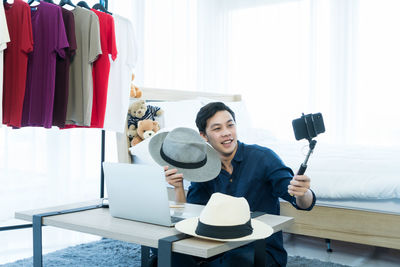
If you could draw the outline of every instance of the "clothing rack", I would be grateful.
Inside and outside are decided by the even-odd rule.
[[[102,130],[101,137],[101,164],[100,169],[101,167],[100,176],[100,198],[104,198],[104,178],[103,163],[105,160],[105,130]],[[27,228],[31,228],[33,224],[20,224],[22,225],[18,225],[4,226],[0,227],[0,232],[10,230],[22,229]],[[107,11],[108,9],[108,0],[99,0],[99,3],[104,6]]]
[[[101,141],[101,157],[100,176],[100,198],[104,198],[104,176],[103,163],[105,160],[105,130],[102,130]],[[100,4],[104,6],[107,11],[108,9],[108,0],[100,0]]]

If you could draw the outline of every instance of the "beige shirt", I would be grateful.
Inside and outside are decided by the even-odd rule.
[[[97,15],[91,11],[77,6],[73,11],[75,22],[75,31],[77,47],[75,56],[72,60],[70,65],[69,88],[66,124],[72,124],[82,126],[90,126],[92,110],[93,100],[92,64],[102,52],[101,47],[100,38],[99,21]]]

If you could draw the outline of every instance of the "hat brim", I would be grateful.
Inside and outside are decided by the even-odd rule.
[[[232,239],[221,239],[198,235],[195,232],[198,223],[199,217],[192,217],[194,218],[189,218],[181,221],[176,224],[175,227],[177,230],[183,233],[197,237],[210,240],[227,242],[228,241],[234,242],[262,239],[266,238],[273,234],[273,230],[272,227],[260,221],[255,219],[251,219],[251,224],[253,228],[253,233],[250,235],[238,238]]]
[[[217,177],[220,172],[221,168],[221,162],[219,157],[217,153],[211,146],[207,144],[207,152],[206,150],[207,157],[207,161],[205,165],[199,168],[193,169],[188,169],[177,167],[167,162],[161,157],[160,152],[161,147],[165,138],[169,132],[159,132],[151,138],[149,144],[148,149],[151,156],[158,165],[165,166],[169,166],[177,169],[178,173],[182,173],[184,179],[193,182],[205,182],[213,179]]]

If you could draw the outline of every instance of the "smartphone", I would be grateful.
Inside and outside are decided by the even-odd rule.
[[[292,121],[292,124],[296,140],[298,140],[305,139],[310,140],[315,137],[319,134],[325,132],[325,128],[323,118],[321,113],[316,113],[314,114],[310,114],[304,115],[304,114],[299,118]]]

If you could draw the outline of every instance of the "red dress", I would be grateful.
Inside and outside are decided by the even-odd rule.
[[[102,53],[94,63],[92,72],[93,78],[93,101],[91,123],[91,128],[103,128],[104,123],[107,95],[110,68],[109,53],[114,61],[117,56],[117,52],[115,36],[114,20],[112,16],[103,12],[91,9],[99,17],[101,46],[102,48]]]
[[[3,92],[3,124],[17,128],[21,127],[21,122],[24,99],[26,82],[28,54],[33,51],[33,38],[31,20],[31,13],[29,5],[21,0],[15,0],[13,4],[4,3],[5,12],[10,38],[11,41],[7,44],[7,48],[4,53],[4,69]]]

